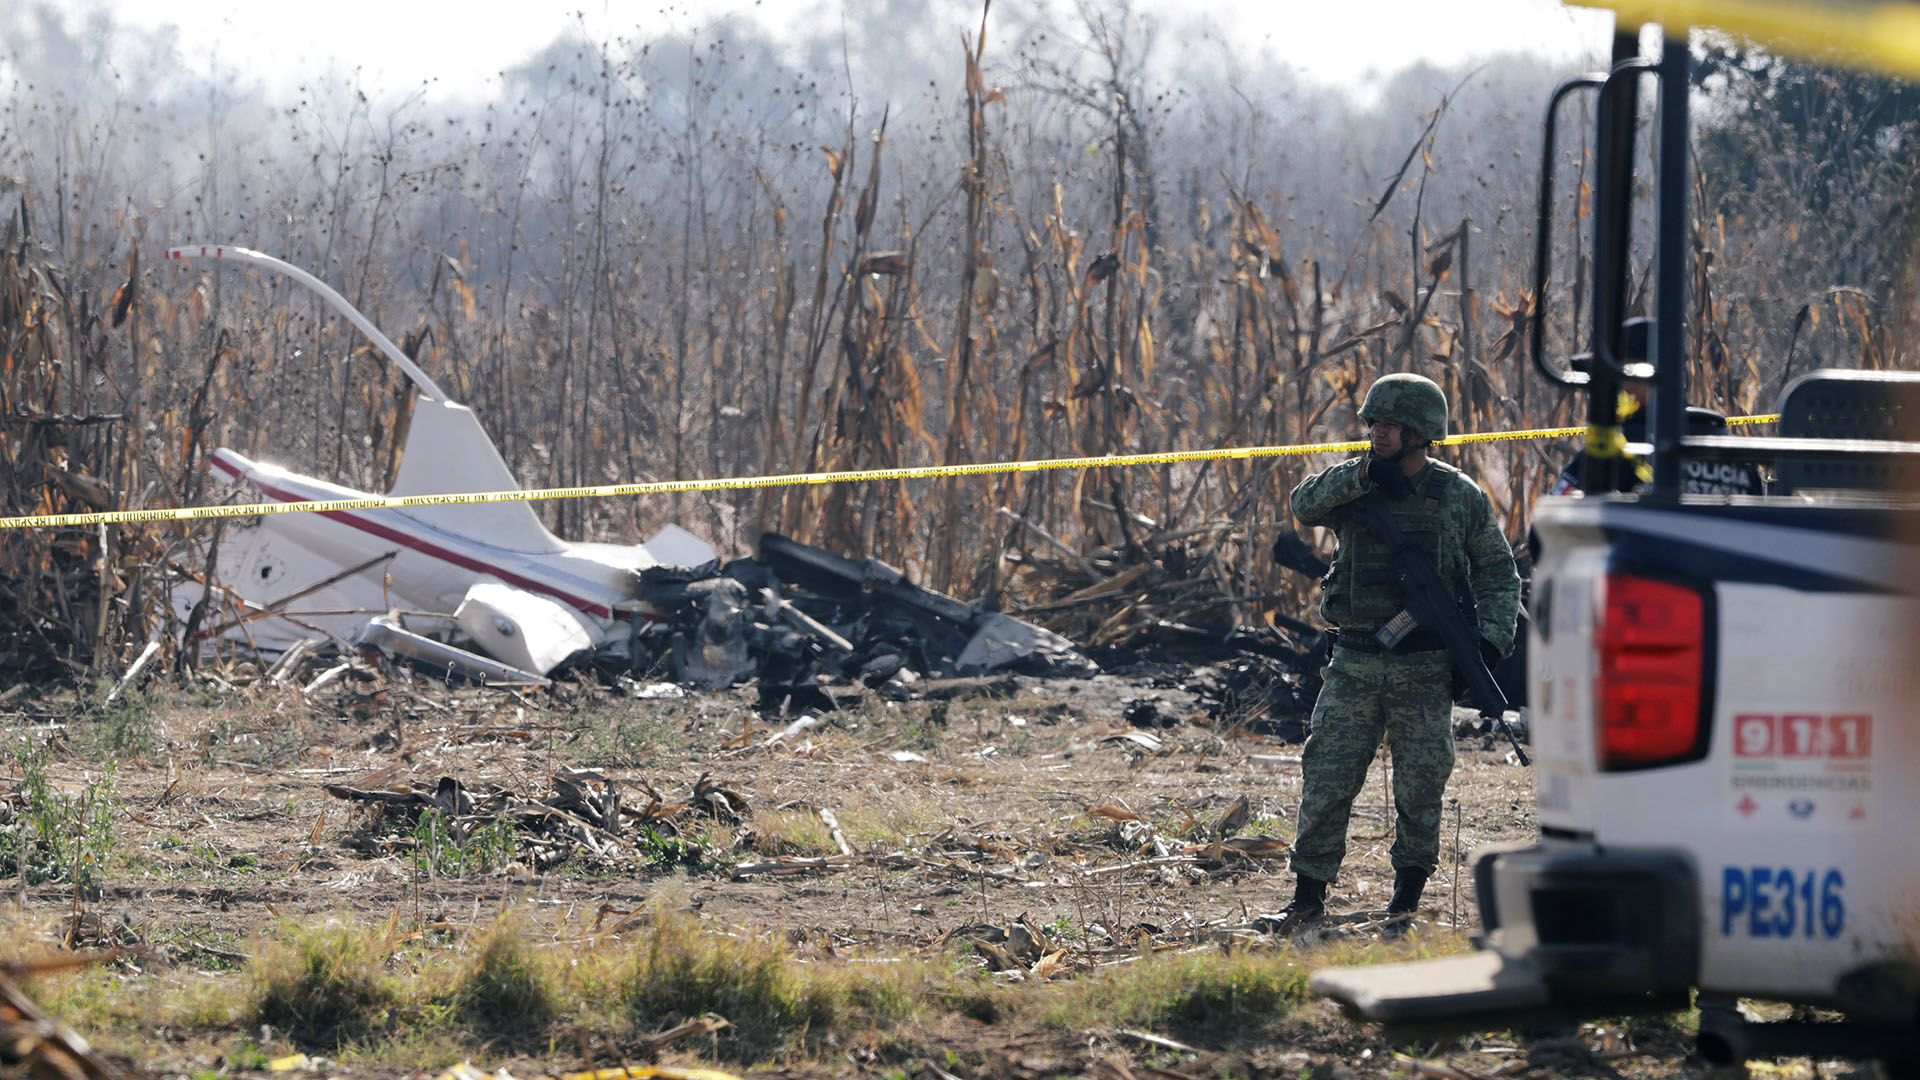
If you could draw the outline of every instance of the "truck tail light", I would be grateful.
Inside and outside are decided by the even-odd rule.
[[[1596,636],[1599,662],[1596,699],[1598,765],[1604,771],[1632,770],[1699,759],[1706,751],[1707,601],[1700,591],[1685,585],[1621,572],[1607,573],[1604,603]]]

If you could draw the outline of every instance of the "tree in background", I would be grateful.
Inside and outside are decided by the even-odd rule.
[[[1767,407],[1787,380],[1816,366],[1905,366],[1888,336],[1889,301],[1906,293],[1914,233],[1911,213],[1920,179],[1920,87],[1889,78],[1792,62],[1723,37],[1706,36],[1696,47],[1699,264],[1694,338],[1696,373],[1718,383],[1734,407]]]

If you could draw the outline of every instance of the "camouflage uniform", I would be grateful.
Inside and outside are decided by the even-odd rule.
[[[1455,759],[1451,718],[1451,660],[1443,645],[1414,637],[1391,653],[1335,644],[1312,716],[1312,733],[1303,751],[1303,793],[1290,861],[1296,874],[1323,882],[1333,881],[1344,856],[1351,803],[1360,791],[1383,733],[1391,740],[1397,817],[1391,857],[1396,871],[1417,871],[1422,878],[1438,865],[1442,796]],[[1484,492],[1458,468],[1431,460],[1412,480],[1413,494],[1387,504],[1401,530],[1437,556],[1437,568],[1451,589],[1462,579],[1471,585],[1480,635],[1502,655],[1512,649],[1520,589],[1511,552]],[[1324,582],[1321,613],[1348,640],[1372,645],[1372,632],[1402,609],[1402,597],[1386,546],[1359,525],[1336,516],[1336,510],[1372,489],[1365,456],[1340,463],[1306,479],[1290,493],[1292,510],[1300,524],[1334,528],[1340,548]]]

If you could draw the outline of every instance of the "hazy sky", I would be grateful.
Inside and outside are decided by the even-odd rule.
[[[761,0],[527,0],[450,3],[439,0],[330,0],[317,4],[282,3],[271,0],[82,0],[61,6],[71,20],[81,11],[106,9],[116,21],[149,29],[177,26],[181,53],[201,73],[217,65],[277,90],[333,70],[360,69],[366,87],[377,92],[407,91],[433,79],[434,96],[482,96],[498,71],[514,65],[574,25],[597,39],[648,38],[733,13],[775,27],[832,35],[851,6],[843,0],[768,2]],[[1134,10],[1155,20],[1163,34],[1199,35],[1210,21],[1214,34],[1247,50],[1247,60],[1264,51],[1315,80],[1364,91],[1373,77],[1425,58],[1443,66],[1489,52],[1525,50],[1569,59],[1601,48],[1610,16],[1545,0],[1345,0],[1139,0]],[[898,18],[939,8],[942,22],[977,26],[979,5],[913,0],[877,0],[862,4]],[[1019,10],[1019,0],[1000,0],[994,15]]]

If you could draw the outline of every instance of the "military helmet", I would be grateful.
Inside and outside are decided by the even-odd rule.
[[[1436,383],[1426,377],[1409,373],[1396,373],[1383,376],[1370,387],[1359,413],[1362,420],[1370,424],[1379,421],[1395,422],[1432,442],[1437,442],[1447,436],[1448,404],[1444,393]]]

